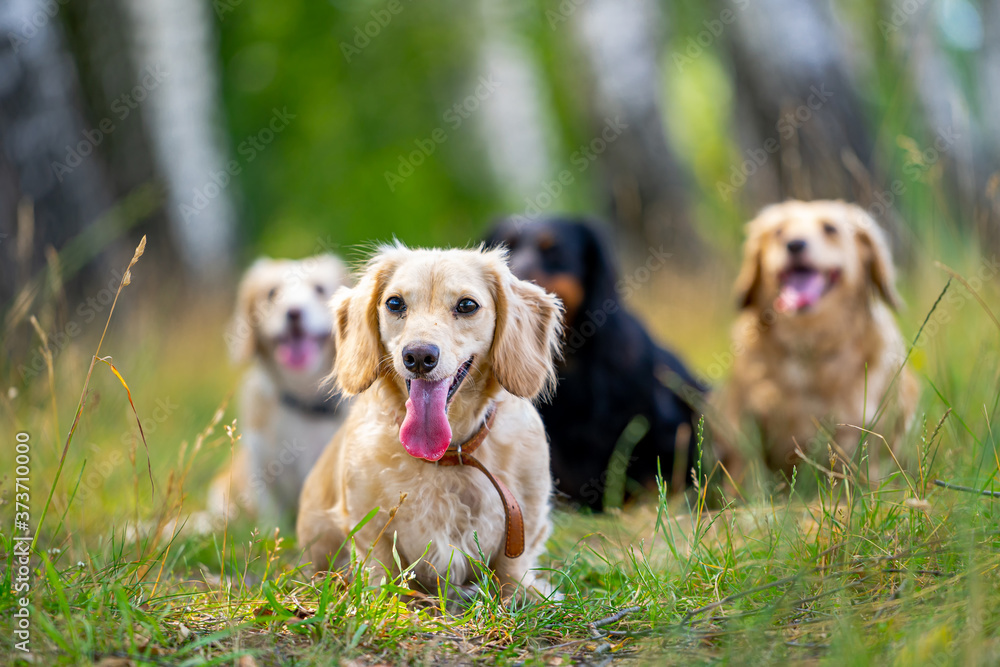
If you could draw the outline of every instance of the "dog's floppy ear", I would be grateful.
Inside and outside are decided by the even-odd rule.
[[[746,231],[747,237],[743,247],[743,257],[742,264],[734,285],[734,295],[739,309],[744,309],[754,305],[761,279],[761,234],[759,226],[752,222],[746,225]]]
[[[554,362],[560,357],[562,308],[559,299],[535,284],[517,279],[508,269],[503,251],[492,251],[485,254],[492,264],[494,298],[496,306],[496,322],[491,354],[494,375],[502,387],[513,395],[529,399],[533,399],[553,389],[556,381]]]
[[[341,287],[331,300],[334,321],[336,353],[333,374],[336,383],[344,394],[353,395],[363,392],[378,378],[383,351],[379,330],[378,316],[382,292],[396,264],[383,255],[374,257],[354,288]]]
[[[255,324],[264,315],[260,311],[261,298],[264,287],[263,280],[275,262],[268,257],[261,257],[254,262],[244,275],[237,290],[236,307],[226,331],[225,338],[230,355],[234,363],[247,362],[252,356],[257,346]]]
[[[584,259],[587,268],[585,284],[587,301],[591,304],[602,304],[609,299],[616,300],[617,296],[616,286],[618,275],[615,259],[611,250],[612,246],[606,235],[596,222],[589,220],[576,222],[578,231],[583,237],[585,246]]]
[[[894,309],[898,309],[903,302],[895,287],[895,269],[885,233],[873,218],[865,212],[855,206],[857,217],[855,235],[866,276],[873,290],[878,293],[887,304]]]

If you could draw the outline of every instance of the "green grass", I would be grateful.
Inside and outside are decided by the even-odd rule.
[[[1000,399],[1000,332],[987,310],[954,280],[910,359],[924,386],[919,423],[909,438],[920,467],[875,486],[827,476],[807,466],[790,485],[769,485],[753,500],[720,508],[708,502],[720,472],[704,469],[695,490],[683,497],[659,497],[598,517],[555,511],[555,531],[543,564],[565,598],[509,608],[484,595],[458,614],[447,613],[436,598],[411,593],[402,578],[373,584],[334,575],[312,579],[303,571],[293,534],[262,534],[240,522],[215,535],[186,535],[160,541],[136,537],[135,525],[162,524],[199,507],[208,481],[238,443],[239,427],[227,402],[239,375],[224,362],[221,333],[224,304],[160,300],[156,288],[142,286],[142,261],[133,270],[137,284],[124,288],[99,354],[110,355],[127,384],[146,435],[143,443],[124,386],[105,364],[91,362],[98,340],[84,334],[53,353],[52,367],[26,383],[7,379],[19,389],[0,398],[6,425],[0,459],[4,507],[0,536],[5,575],[0,583],[0,645],[5,663],[22,661],[13,633],[19,594],[12,589],[15,432],[30,434],[32,523],[36,526],[50,489],[53,496],[29,564],[32,664],[87,664],[125,657],[139,664],[356,664],[411,663],[566,664],[620,660],[648,664],[819,662],[841,664],[995,664],[1000,656],[1000,513],[991,497],[939,487],[934,480],[993,490],[1000,468],[993,429]],[[911,340],[949,276],[929,267],[908,277],[910,307],[899,320]],[[710,359],[729,315],[709,310],[683,346],[697,365]],[[58,298],[38,310],[43,330],[58,329]],[[997,303],[995,288],[976,284],[987,308]],[[966,277],[976,273],[978,259],[956,262]],[[90,325],[97,336],[109,312]],[[863,447],[885,446],[872,436]],[[727,304],[721,289],[710,300]]]

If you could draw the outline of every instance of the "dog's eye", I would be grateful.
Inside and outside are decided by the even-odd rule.
[[[398,296],[392,296],[384,303],[389,311],[395,313],[403,313],[406,309],[406,305],[402,298]]]
[[[456,307],[456,312],[463,314],[470,314],[475,312],[481,307],[474,300],[467,298],[463,298],[458,303]]]
[[[278,289],[279,288],[275,287],[270,289],[267,295],[267,299],[270,301],[274,300],[277,294]]]
[[[315,290],[317,294],[321,296],[325,295],[326,291],[324,287],[321,285],[315,285]]]
[[[835,235],[838,231],[836,227],[828,222],[823,224],[823,231],[828,235]]]

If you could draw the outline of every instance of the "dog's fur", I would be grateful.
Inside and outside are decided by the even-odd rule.
[[[693,422],[696,418],[689,404],[677,394],[684,388],[700,398],[700,386],[677,356],[656,344],[641,323],[626,308],[616,287],[619,278],[610,249],[594,223],[568,218],[549,218],[534,222],[512,219],[500,221],[487,238],[487,245],[510,247],[510,265],[517,277],[534,282],[561,298],[566,308],[566,342],[564,360],[558,367],[559,383],[553,400],[538,407],[552,443],[552,468],[559,490],[575,501],[599,511],[603,506],[605,481],[615,447],[629,423],[638,415],[647,418],[650,428],[631,451],[627,474],[642,485],[651,486],[659,469],[676,490],[689,483],[696,454]]]
[[[821,450],[824,466],[828,442],[841,459],[852,457],[863,434],[857,427],[874,429],[896,448],[915,410],[918,390],[915,378],[907,368],[899,369],[905,358],[905,344],[891,311],[901,303],[895,287],[895,272],[885,235],[872,218],[859,207],[839,201],[790,201],[765,208],[748,226],[742,266],[735,285],[741,312],[733,330],[734,365],[731,378],[717,398],[723,422],[714,434],[721,460],[738,484],[744,473],[749,449],[736,434],[747,425],[759,426],[767,466],[788,476],[799,459],[796,447],[805,452]],[[790,268],[798,267],[802,285],[813,277],[824,287],[817,300],[796,301],[799,287],[790,287]],[[888,459],[881,439],[872,437],[869,446],[873,461]],[[873,422],[884,399],[887,407],[877,423]],[[790,243],[805,242],[795,254]]]
[[[328,301],[338,288],[347,285],[348,273],[342,262],[330,254],[299,260],[260,258],[246,271],[238,290],[235,313],[226,337],[234,362],[254,361],[243,380],[238,411],[238,430],[242,433],[231,468],[218,476],[210,488],[208,508],[216,516],[233,516],[239,508],[261,518],[277,520],[278,525],[294,525],[295,513],[304,479],[343,420],[346,409],[323,383],[336,355]]]
[[[552,489],[545,429],[531,401],[552,386],[560,333],[560,303],[539,287],[516,279],[508,270],[502,251],[456,250],[412,250],[399,245],[379,249],[353,289],[340,289],[333,302],[337,349],[334,376],[344,394],[357,395],[349,417],[310,474],[302,494],[297,536],[314,568],[343,567],[350,549],[341,547],[348,533],[374,508],[380,508],[377,516],[354,535],[359,555],[370,554],[367,567],[397,573],[393,555],[394,544],[404,568],[415,564],[416,582],[427,591],[438,591],[439,578],[449,580],[453,590],[469,590],[476,577],[471,561],[481,549],[507,596],[519,585],[537,590],[546,586],[532,570],[550,532],[549,512]],[[447,378],[472,356],[474,363],[447,410],[454,445],[467,441],[480,427],[492,401],[497,403],[495,423],[476,455],[513,493],[523,510],[526,549],[518,559],[504,556],[504,508],[486,476],[470,467],[442,467],[410,455],[401,443],[401,424],[407,414],[408,381],[415,376],[403,366],[403,348],[415,342],[438,344],[441,352],[434,379]],[[474,314],[460,315],[455,306],[466,297],[481,305]],[[405,316],[388,311],[386,300],[396,295],[406,302]]]

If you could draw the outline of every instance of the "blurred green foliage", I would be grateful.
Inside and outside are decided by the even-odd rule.
[[[276,107],[297,116],[267,149],[244,167],[244,216],[252,241],[276,255],[313,253],[319,239],[349,245],[395,235],[412,242],[445,243],[475,237],[480,223],[495,204],[496,195],[472,135],[474,127],[463,125],[392,193],[383,174],[398,169],[399,156],[415,149],[414,142],[443,125],[442,114],[476,77],[464,66],[474,55],[475,30],[454,30],[457,24],[474,24],[473,7],[461,2],[425,3],[398,2],[403,11],[389,13],[387,2],[335,3],[290,0],[280,3],[241,3],[220,16],[225,99],[234,152],[240,142],[264,128]]]
[[[485,32],[482,4],[448,0],[431,4],[399,0],[258,3],[218,0],[215,6],[220,37],[225,109],[233,156],[242,163],[241,197],[246,259],[257,253],[299,256],[330,246],[352,256],[352,246],[397,237],[408,243],[464,245],[478,238],[491,217],[524,210],[524,205],[492,173],[475,113],[455,129],[448,123],[448,110],[473,90],[484,71],[479,49]],[[679,68],[672,58],[719,13],[716,4],[663,0],[667,23],[662,54],[664,124],[696,190],[690,194],[695,216],[709,241],[732,252],[741,240],[741,223],[754,211],[742,210],[740,201],[720,199],[716,187],[743,158],[734,128],[735,86],[723,39],[716,40],[688,65]],[[892,206],[919,238],[926,232],[944,235],[960,251],[967,223],[940,192],[940,165],[914,169],[921,150],[931,145],[938,128],[930,128],[920,114],[906,65],[907,45],[895,34],[884,40],[878,25],[892,9],[852,0],[838,6],[860,49],[857,84],[876,144],[876,164],[884,171],[886,184],[901,179],[906,191]],[[574,149],[592,137],[584,60],[570,21],[554,22],[551,17],[565,4],[550,0],[517,0],[499,9],[506,27],[536,66],[549,124],[547,139],[555,172],[562,168]],[[565,191],[550,210],[604,213],[597,169],[593,169]],[[407,178],[390,189],[385,176],[440,127],[446,137]],[[239,146],[266,127],[276,108],[295,115],[288,127],[250,160]],[[961,70],[963,53],[951,53]]]
[[[276,107],[298,115],[287,130],[243,168],[243,217],[249,233],[249,254],[262,247],[270,254],[300,255],[315,251],[318,239],[346,246],[397,237],[412,244],[463,244],[479,238],[490,218],[525,208],[491,172],[475,113],[457,128],[449,123],[449,109],[473,91],[484,71],[477,48],[483,36],[483,16],[479,4],[458,2],[426,3],[399,1],[313,3],[295,0],[280,4],[234,3],[219,9],[225,106],[234,156],[241,142],[265,127]],[[548,137],[556,171],[562,169],[577,146],[591,139],[581,54],[576,51],[569,22],[553,24],[546,12],[557,4],[531,0],[503,10],[505,21],[536,66],[552,125]],[[447,137],[405,181],[390,190],[385,173],[399,171],[401,157],[409,154],[441,127]],[[593,184],[598,175],[595,169],[562,194],[552,211],[599,211]]]

